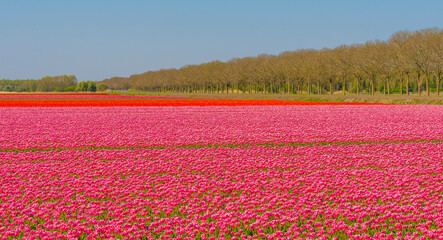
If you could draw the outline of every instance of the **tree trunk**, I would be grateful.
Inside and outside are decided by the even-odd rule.
[[[290,90],[289,94],[293,94],[294,90],[294,83],[292,82],[289,83],[290,85],[289,84],[290,88],[289,86]]]
[[[421,78],[420,74],[418,74],[417,81],[417,90],[419,95],[421,95],[421,83],[420,78]]]
[[[286,88],[287,92],[285,93],[289,94],[289,89],[291,88],[289,84],[289,78],[287,81]]]
[[[359,95],[359,82],[357,79],[356,84],[356,94]]]
[[[318,92],[317,90],[319,96],[321,94],[320,87],[320,81],[317,81],[317,86],[318,90],[317,88]]]
[[[374,95],[374,82],[376,81],[372,80],[371,83],[371,94]]]
[[[437,77],[437,94],[438,96],[440,92],[440,88],[441,78],[439,74]]]
[[[346,80],[347,79],[343,78],[343,88],[342,86],[343,90],[343,95],[346,95]]]
[[[426,79],[426,86],[427,96],[431,95],[430,94],[429,82],[429,78],[428,75],[425,75]]]
[[[406,94],[409,95],[409,74],[406,74]]]
[[[389,96],[390,94],[390,89],[389,80],[390,80],[388,77],[387,84],[387,92]]]
[[[333,95],[333,89],[332,82],[330,82],[330,95]]]
[[[403,75],[400,80],[400,92],[402,96],[403,94]]]
[[[384,79],[383,84],[383,94],[386,95],[386,82]]]

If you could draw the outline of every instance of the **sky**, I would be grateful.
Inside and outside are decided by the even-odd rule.
[[[412,31],[434,27],[443,28],[443,0],[437,0],[332,0],[328,1],[312,0],[305,1],[289,0],[175,0],[144,1],[140,0],[37,0],[0,0],[0,79],[33,79],[64,74],[75,74],[79,81],[97,81],[116,76],[126,77],[148,71],[180,67],[192,64],[198,64],[215,60],[226,61],[231,59],[264,54],[278,54],[282,52],[310,48],[317,49],[332,48],[345,44],[364,43],[370,40],[388,40],[393,33],[402,30]]]

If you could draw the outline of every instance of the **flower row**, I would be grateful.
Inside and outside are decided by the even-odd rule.
[[[411,239],[418,237],[436,238],[443,235],[443,216],[441,211],[443,204],[443,143],[401,143],[397,144],[371,144],[287,147],[181,148],[118,150],[79,150],[6,153],[0,153],[0,236],[26,238],[33,236],[43,239],[78,238],[97,239],[121,238],[146,239],[228,239],[293,239],[297,238],[328,239],[332,237],[357,239],[403,237]]]
[[[244,100],[218,99],[170,99],[166,100],[157,98],[174,98],[172,97],[158,97],[124,96],[108,97],[98,96],[82,97],[79,99],[75,97],[66,99],[60,99],[51,96],[35,97],[31,96],[29,100],[19,99],[0,99],[0,107],[101,107],[124,106],[129,106],[133,107],[140,106],[244,106],[283,105],[376,105],[378,104],[360,103],[350,103],[306,102],[271,100]]]
[[[441,141],[443,137],[443,106],[417,106],[395,105],[357,106],[330,106],[317,105],[313,106],[201,106],[167,107],[114,107],[42,108],[0,108],[0,150],[50,149],[67,149],[91,147],[98,148],[188,146],[196,145],[243,145],[266,144],[288,145],[333,142],[377,142],[420,141],[424,140]]]
[[[111,99],[178,99],[183,97],[154,96],[132,95],[118,95],[114,94],[94,93],[32,93],[16,94],[18,93],[10,94],[4,94],[0,93],[0,100],[17,99],[30,101],[27,99],[34,99],[38,100],[43,99],[53,100],[64,99],[68,100],[77,99],[94,99],[98,100]]]

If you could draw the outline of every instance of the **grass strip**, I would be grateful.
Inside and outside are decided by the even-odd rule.
[[[183,148],[188,149],[213,148],[245,148],[262,146],[267,147],[284,147],[289,146],[293,147],[314,146],[332,146],[336,145],[340,146],[355,145],[361,145],[366,144],[370,145],[375,144],[395,144],[418,143],[443,143],[443,139],[431,139],[429,140],[414,140],[392,141],[388,140],[378,141],[348,141],[326,142],[315,142],[303,143],[299,142],[287,143],[274,143],[270,142],[266,143],[227,144],[210,144],[202,145],[198,144],[184,145],[175,145],[144,146],[129,146],[111,147],[107,146],[101,147],[87,146],[75,148],[40,148],[18,149],[10,149],[0,148],[0,152],[13,152],[17,153],[28,152],[44,152],[57,151],[80,150],[78,151],[87,150],[124,150],[147,149],[166,149],[170,148],[181,149]]]

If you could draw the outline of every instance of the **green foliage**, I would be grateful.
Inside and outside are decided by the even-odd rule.
[[[104,91],[109,88],[108,87],[105,83],[104,83],[99,83],[97,86],[97,90],[100,91]]]
[[[74,86],[77,84],[77,80],[75,76],[73,75],[59,75],[61,76],[57,76],[51,77],[52,76],[47,76],[37,81],[37,90],[40,91],[45,92],[49,92],[56,91],[56,89],[59,91],[63,91],[63,89],[67,87]]]
[[[29,80],[8,80],[6,79],[0,80],[0,91],[15,92],[36,92],[34,91],[48,92],[57,91],[55,92],[71,91],[70,89],[77,84],[77,78],[73,75],[62,75],[58,76],[46,76],[39,80],[27,79]]]
[[[15,92],[32,92],[36,91],[37,87],[37,82],[40,80],[11,80],[4,79],[0,80],[0,91]]]
[[[80,92],[96,92],[97,89],[96,84],[94,81],[88,81],[86,82],[79,82],[75,89],[75,91]]]
[[[87,90],[87,86],[86,82],[79,82],[77,86],[76,87],[75,91],[79,92],[83,92]]]
[[[76,88],[76,86],[70,86],[65,88],[62,90],[65,92],[74,92]]]
[[[92,81],[88,81],[87,84],[87,91],[92,92],[96,92],[97,88],[96,87],[96,83]]]

